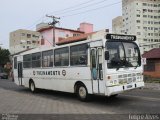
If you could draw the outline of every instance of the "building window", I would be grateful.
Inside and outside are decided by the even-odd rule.
[[[80,36],[80,34],[73,34],[73,37],[78,36]]]
[[[37,41],[33,41],[31,42],[35,44],[36,42]]]
[[[32,36],[32,37],[37,38],[39,38],[39,36],[33,35]]]
[[[32,55],[30,54],[26,55],[24,55],[23,58],[23,68],[31,68],[32,64]]]
[[[154,3],[154,7],[157,7],[156,3],[155,5]]]
[[[143,3],[143,6],[147,6],[147,3]]]
[[[22,33],[22,36],[25,36],[25,33]]]
[[[143,27],[144,30],[147,30],[147,27]]]
[[[143,13],[148,11],[147,10],[147,9],[143,9]]]
[[[140,17],[139,13],[138,15],[137,13],[137,17]]]
[[[70,63],[72,66],[77,65],[87,65],[87,53],[88,45],[86,44],[82,44],[80,45],[72,46],[70,49]]]
[[[137,32],[137,35],[141,35],[141,33],[139,32]]]
[[[57,66],[68,66],[69,64],[69,48],[68,47],[64,47],[66,48],[55,49],[55,50],[54,54],[55,52],[54,57],[54,65]]]
[[[145,41],[147,41],[147,39],[142,39]]]
[[[42,67],[41,66],[41,53],[39,52],[40,53],[36,53],[32,54],[32,68]]]
[[[137,26],[137,29],[140,29],[140,26]]]
[[[31,34],[27,34],[27,38],[31,38]]]
[[[146,16],[148,15],[143,15],[144,18],[148,17]]]
[[[27,41],[27,44],[31,44],[31,41]]]
[[[42,66],[45,67],[53,67],[53,50],[49,50],[51,51],[46,51],[42,52]]]
[[[137,23],[140,23],[140,20],[136,20]]]

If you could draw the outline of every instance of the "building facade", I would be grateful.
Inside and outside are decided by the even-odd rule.
[[[121,16],[119,16],[115,18],[112,20],[112,33],[119,34],[124,34],[123,25],[123,17]]]
[[[142,55],[145,59],[146,57],[146,61],[147,63],[144,67],[144,75],[149,76],[155,78],[160,78],[160,48],[155,48],[147,52]]]
[[[47,23],[41,23],[36,26],[36,30],[41,33],[42,37],[42,45],[47,46],[53,46],[55,41],[55,44],[62,40],[66,38],[72,37],[79,36],[85,33],[85,31],[80,31],[80,29],[76,30],[69,29],[63,28],[55,27],[54,32],[55,38],[54,36],[55,40],[54,42],[53,37],[53,27],[48,25]],[[83,24],[83,28],[85,28],[84,30],[88,31],[86,32],[90,31],[89,32],[93,31],[92,28],[94,28],[90,26],[91,24],[90,25],[89,23],[89,28]],[[87,30],[86,29],[87,27]]]
[[[22,51],[33,48],[37,47],[41,44],[40,43],[41,36],[39,32],[28,30],[20,29],[15,31],[14,31],[10,33],[10,38],[9,49],[11,54],[15,54]]]
[[[150,50],[154,48],[159,48],[160,46],[160,0],[122,0],[122,7],[123,25],[123,29],[125,34],[131,34],[136,35],[141,47],[141,52],[143,53]]]

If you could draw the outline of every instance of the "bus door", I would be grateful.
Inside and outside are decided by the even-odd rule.
[[[22,79],[23,75],[22,62],[18,62],[18,77],[19,85],[22,85]]]
[[[92,81],[92,85],[93,93],[98,94],[104,94],[104,87],[103,78],[103,74],[102,59],[103,56],[102,52],[102,48],[100,47],[96,47],[98,48],[91,48],[91,54],[90,52],[91,58],[90,56],[91,60],[91,69]]]

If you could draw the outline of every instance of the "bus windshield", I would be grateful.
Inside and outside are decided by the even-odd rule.
[[[108,52],[109,50],[109,59],[107,63],[109,69],[113,68],[117,68],[134,67],[136,68],[141,65],[140,52],[139,48],[136,43],[132,42],[128,42],[122,41],[124,42],[120,41],[121,42],[117,41],[115,42],[113,41],[107,41],[106,44],[106,48]]]

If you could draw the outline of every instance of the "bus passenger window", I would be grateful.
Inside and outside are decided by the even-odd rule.
[[[46,51],[42,52],[42,67],[53,67],[53,50],[49,50],[51,51]]]
[[[88,45],[86,44],[82,44],[80,45],[76,45],[71,47],[70,50],[70,64],[71,66],[80,65],[87,65],[87,53]]]
[[[31,68],[32,66],[32,55],[30,54],[26,55],[24,55],[23,58],[23,68]]]
[[[32,54],[32,68],[42,67],[41,66],[41,53],[39,52],[40,53],[36,53]]]
[[[54,56],[55,54],[54,59],[54,65],[57,66],[68,66],[69,64],[69,48],[67,47],[58,49],[56,49],[55,52]]]

